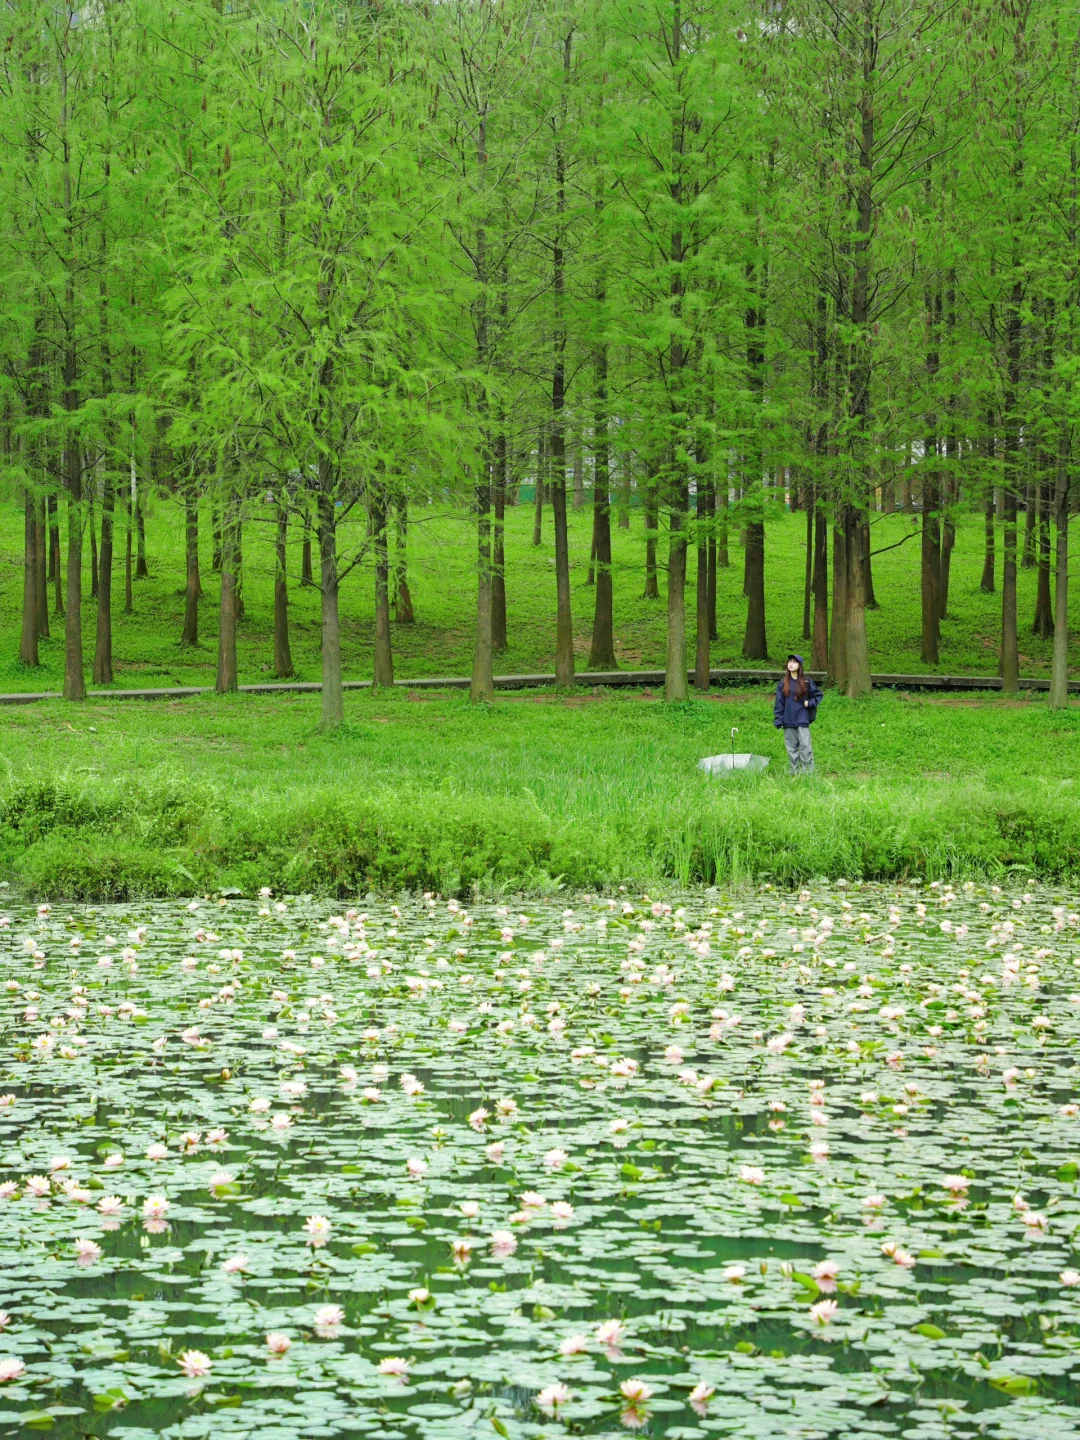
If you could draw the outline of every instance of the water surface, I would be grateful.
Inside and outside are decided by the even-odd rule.
[[[336,909],[305,900],[9,910],[0,934],[0,1305],[9,1316],[0,1345],[0,1434],[42,1429],[64,1437],[323,1437],[603,1436],[966,1437],[1048,1440],[1080,1433],[1079,1143],[1080,898],[976,889],[823,887],[797,895],[696,893],[660,901],[635,895],[468,909],[437,899]],[[287,1351],[272,1355],[266,1336],[286,1336]]]

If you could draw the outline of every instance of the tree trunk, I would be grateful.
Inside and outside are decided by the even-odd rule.
[[[818,671],[827,671],[829,667],[828,563],[828,538],[825,514],[820,502],[815,502],[815,521],[813,592],[814,604],[811,649],[811,668]]]
[[[508,449],[504,418],[500,414],[500,427],[495,439],[495,458],[493,492],[492,597],[492,653],[504,653],[508,647],[505,578],[505,508],[508,468]]]
[[[408,580],[407,544],[408,538],[408,499],[402,495],[394,506],[395,524],[395,573],[394,580],[395,602],[395,623],[399,625],[411,625],[416,623]],[[504,598],[504,644],[505,648],[505,602]]]
[[[25,666],[39,666],[38,629],[37,530],[37,506],[28,489],[24,494],[24,554],[22,623],[20,645],[20,660]]]
[[[65,617],[63,569],[61,554],[61,542],[59,522],[58,501],[56,497],[51,497],[49,503],[52,514],[50,529],[50,577],[54,583],[54,616],[61,619]],[[66,452],[64,462],[66,468]]]
[[[995,587],[995,487],[990,483],[994,456],[994,437],[991,419],[986,440],[987,473],[986,477],[987,489],[984,510],[984,559],[980,585],[980,590],[984,593],[994,593]]]
[[[872,688],[865,620],[864,565],[860,548],[861,538],[867,523],[865,514],[849,504],[842,508],[842,521],[844,528],[844,551],[847,567],[845,582],[844,629],[845,670],[844,693],[850,698],[858,698],[870,693]]]
[[[546,464],[546,445],[544,436],[542,432],[538,438],[537,451],[536,480],[534,502],[534,520],[532,538],[533,547],[539,547],[542,542],[542,532],[544,489],[544,479]]]
[[[1068,611],[1069,586],[1068,567],[1068,529],[1070,513],[1070,480],[1068,427],[1063,425],[1060,444],[1054,501],[1056,527],[1055,566],[1055,617],[1050,688],[1048,702],[1052,708],[1066,707],[1068,701]]]
[[[312,563],[312,536],[309,509],[306,501],[304,507],[302,552],[300,586],[314,586]]]
[[[235,693],[238,687],[237,656],[237,611],[236,598],[238,553],[237,534],[236,501],[230,497],[223,504],[220,512],[220,586],[218,656],[215,690],[218,694]],[[132,536],[129,526],[129,543]]]
[[[181,646],[198,646],[198,604],[201,593],[198,541],[198,499],[192,490],[185,492],[185,559],[186,563],[185,614],[181,642]]]
[[[718,637],[717,626],[717,491],[715,480],[711,480],[707,487],[708,505],[710,521],[708,539],[708,565],[707,588],[708,627],[710,642],[716,641]]]
[[[747,521],[745,553],[745,586],[747,593],[747,617],[742,652],[746,659],[765,660],[768,654],[767,648],[764,581],[765,569],[765,526],[759,513]]]
[[[914,507],[914,502],[912,484],[912,466],[910,460],[910,450],[904,465],[902,487],[902,509],[905,514],[912,514]]]
[[[58,501],[55,495],[49,495],[45,501],[48,536],[48,570],[47,577],[48,583],[52,584],[56,582],[60,566],[60,553],[59,532],[56,519]]]
[[[1025,530],[1022,560],[1022,568],[1027,569],[1034,568],[1036,562],[1035,541],[1037,502],[1037,484],[1031,480],[1024,488],[1025,502]]]
[[[135,579],[143,579],[148,577],[146,550],[145,523],[145,507],[141,487],[137,486],[135,479],[135,468],[133,460],[132,465],[133,488],[135,499],[135,505],[137,528],[137,550],[135,574]]]
[[[937,665],[939,658],[941,604],[940,599],[941,544],[940,519],[941,497],[941,477],[938,466],[937,416],[935,406],[937,380],[940,368],[940,358],[937,346],[942,316],[942,297],[940,291],[932,294],[928,289],[924,299],[926,327],[930,342],[925,361],[925,368],[930,402],[926,415],[927,430],[920,469],[922,505],[921,546],[921,631],[920,654],[923,663]]]
[[[1017,693],[1019,689],[1018,678],[1017,597],[1017,492],[1010,486],[1005,486],[1003,524],[1002,635],[1000,666],[1005,693]]]
[[[375,555],[375,619],[373,689],[392,688],[394,684],[392,641],[390,622],[388,519],[388,509],[385,496],[379,494],[372,501],[370,513]]]
[[[696,584],[696,624],[695,689],[703,693],[709,691],[710,681],[709,569],[708,538],[711,532],[711,497],[708,486],[699,478],[696,499],[697,520],[698,524]]]
[[[130,488],[125,487],[126,492],[125,503],[126,507],[125,566],[125,601],[124,614],[133,614],[133,502]],[[220,555],[217,567],[220,568]]]
[[[87,526],[90,540],[91,562],[91,575],[90,598],[97,600],[99,579],[98,570],[98,549],[96,533],[93,499],[91,494],[87,509]]]
[[[815,511],[814,488],[812,483],[807,485],[806,509],[805,562],[803,607],[803,641],[810,640],[812,635],[811,620],[811,605],[813,590],[813,574],[815,535]]]
[[[280,678],[286,678],[294,674],[289,633],[287,561],[288,517],[287,499],[282,497],[278,503],[275,544],[274,615],[274,674]]]
[[[685,589],[687,566],[687,537],[688,497],[685,477],[680,475],[672,499],[669,526],[667,606],[667,635],[665,681],[665,701],[685,701],[689,694],[686,642]]]
[[[579,437],[575,437],[572,449],[573,495],[573,510],[584,508],[585,498],[584,474],[582,445]]]
[[[1037,522],[1038,560],[1037,595],[1032,632],[1041,638],[1050,638],[1055,632],[1054,617],[1051,597],[1050,558],[1050,486],[1041,483],[1038,487],[1037,504],[1038,509]]]
[[[922,488],[921,565],[921,630],[920,657],[923,663],[933,665],[939,664],[940,610],[939,590],[940,576],[940,520],[937,473],[928,469],[924,475]],[[931,465],[930,456],[936,453],[936,439],[929,435],[925,441],[924,464]]]
[[[573,686],[575,678],[568,549],[566,491],[561,422],[557,419],[553,421],[552,442],[552,477],[550,483],[553,511],[557,605],[556,656],[556,684],[563,686]]]
[[[657,542],[659,518],[656,491],[656,473],[650,473],[646,480],[646,490],[644,507],[646,534],[646,562],[645,585],[643,599],[659,599],[657,571]]]
[[[1014,282],[1006,317],[1006,387],[1003,399],[1003,469],[1004,475],[1002,597],[1002,635],[1000,660],[1003,689],[1007,694],[1019,691],[1017,620],[1017,510],[1019,483],[1019,419],[1016,406],[1021,376],[1021,362],[1023,285],[1019,279]]]
[[[619,493],[618,528],[629,530],[632,488],[631,463],[628,456],[623,462]]]
[[[68,542],[66,585],[65,654],[63,693],[65,699],[78,701],[86,698],[82,626],[82,586],[83,530],[81,454],[76,437],[69,431],[66,442],[65,457],[65,481],[67,493],[67,520]],[[73,410],[76,405],[72,381],[71,402],[64,405],[67,410]]]
[[[113,678],[112,629],[112,588],[114,537],[115,492],[113,475],[105,471],[101,501],[101,529],[98,598],[95,649],[92,667],[92,678],[96,685],[111,685]]]
[[[879,609],[874,590],[871,551],[871,534],[868,516],[864,516],[859,533],[860,555],[862,571],[864,602],[867,609]]]
[[[245,616],[244,583],[243,546],[242,517],[239,509],[236,515],[235,552],[234,566],[235,580],[235,602],[237,621],[243,620]]]
[[[944,510],[942,523],[941,552],[939,574],[939,619],[948,618],[948,612],[951,578],[951,560],[955,544],[956,529],[953,508],[956,497],[953,480],[947,475],[945,485]],[[947,439],[947,454],[949,444]]]
[[[845,530],[842,520],[842,505],[837,502],[833,529],[833,603],[829,652],[829,677],[840,690],[845,690],[847,685],[847,634],[844,619],[847,607],[847,592],[848,570]]]
[[[330,458],[323,456],[319,460],[318,533],[320,560],[321,630],[321,724],[329,729],[339,727],[344,719],[339,601],[339,581],[336,545],[336,526],[334,480]]]
[[[483,479],[476,487],[477,525],[477,627],[470,688],[470,699],[474,702],[491,702],[494,697],[493,667],[491,510],[491,488],[488,465],[485,460]]]
[[[217,573],[221,570],[223,541],[222,532],[222,515],[220,505],[211,500],[211,515],[212,549],[211,566],[212,572]],[[129,511],[129,530],[130,528],[130,509]]]
[[[728,510],[729,512],[729,487],[726,477],[717,492],[717,506],[718,514],[716,544],[716,563],[718,568],[730,568]]]
[[[595,366],[596,372],[593,426],[594,456],[593,523],[595,550],[596,588],[589,668],[595,670],[612,670],[617,668],[613,636],[613,593],[610,482],[609,420],[607,410],[607,379],[608,359],[606,347],[601,347],[596,354]]]
[[[37,504],[35,514],[35,536],[36,558],[35,572],[37,591],[36,613],[38,639],[50,638],[48,603],[48,525],[47,500],[43,497]]]

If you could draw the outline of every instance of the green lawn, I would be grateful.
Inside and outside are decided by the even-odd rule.
[[[859,703],[827,695],[814,734],[820,774],[812,780],[788,781],[767,690],[669,706],[641,695],[501,694],[492,707],[472,707],[463,693],[348,695],[346,725],[339,734],[319,730],[317,696],[233,697],[151,703],[98,701],[79,708],[58,702],[0,711],[7,779],[0,793],[0,869],[34,893],[90,896],[205,891],[221,885],[354,893],[372,889],[496,890],[767,878],[786,885],[819,875],[877,878],[982,874],[1062,878],[1080,875],[1080,823],[1074,794],[1080,710],[1051,711],[1042,700],[943,700],[882,693]],[[759,779],[711,780],[695,769],[698,758],[728,748],[733,724],[739,746],[772,756],[771,768]]]
[[[200,617],[202,646],[192,651],[178,647],[183,611],[183,524],[180,510],[170,499],[154,498],[146,529],[150,577],[135,584],[134,615],[123,616],[122,560],[114,583],[116,686],[213,684],[216,658],[218,578],[211,573],[209,512],[203,512],[202,553],[205,596]],[[417,624],[393,629],[398,678],[467,674],[471,665],[475,599],[473,521],[465,511],[417,507],[412,514],[408,558]],[[531,545],[532,507],[526,503],[507,512],[508,651],[497,660],[497,672],[507,674],[554,670],[555,585],[550,509],[544,513],[544,545]],[[1000,596],[981,594],[982,518],[963,517],[954,554],[951,614],[942,627],[941,673],[996,674]],[[868,617],[872,668],[908,674],[926,669],[919,658],[918,538],[875,557],[875,582],[880,608]],[[644,601],[643,511],[634,509],[630,531],[615,527],[615,631],[619,664],[636,668],[664,665],[665,600],[662,576],[660,600]],[[38,670],[27,670],[17,661],[22,583],[22,518],[12,507],[0,514],[0,686],[12,690],[60,688],[62,673],[62,626],[55,621]],[[805,518],[784,514],[769,519],[766,544],[767,617],[770,648],[775,657],[801,646]],[[244,592],[247,614],[239,629],[240,683],[271,679],[272,529],[268,520],[254,519],[245,528]],[[373,575],[369,564],[352,572],[342,591],[345,678],[370,678],[373,660]],[[301,535],[294,531],[290,552],[292,653],[300,679],[319,679],[318,594],[299,585]],[[731,568],[720,572],[718,603],[719,637],[712,651],[713,666],[740,665],[745,617],[738,531],[732,534]],[[586,508],[570,514],[575,645],[582,669],[587,664],[594,591],[586,585],[592,513]],[[1049,673],[1050,644],[1030,636],[1036,572],[1020,570],[1021,672],[1032,675]],[[874,548],[890,545],[913,533],[913,516],[875,517]],[[1075,596],[1072,665],[1080,664],[1080,596]],[[342,551],[349,555],[361,538],[360,522],[343,527]],[[84,612],[88,670],[93,644],[94,609],[90,602]],[[693,604],[693,564],[687,602]]]

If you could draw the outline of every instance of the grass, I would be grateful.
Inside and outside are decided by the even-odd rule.
[[[347,696],[347,724],[338,734],[319,731],[317,696],[211,698],[150,704],[101,700],[80,708],[58,702],[0,711],[6,774],[0,784],[0,872],[19,889],[38,896],[92,898],[189,894],[224,887],[346,894],[428,889],[459,893],[767,879],[788,886],[819,876],[878,879],[1017,875],[1062,879],[1080,877],[1080,823],[1074,777],[1080,710],[1052,711],[1040,700],[943,700],[882,693],[859,703],[828,695],[814,733],[819,772],[813,780],[788,781],[767,693],[725,694],[671,708],[645,695],[536,693],[500,696],[492,707],[474,707],[459,693],[361,693]],[[738,745],[773,757],[761,777],[711,780],[695,769],[698,758],[728,748],[733,725]]]
[[[174,500],[153,498],[146,531],[150,577],[135,584],[134,615],[123,616],[122,565],[114,584],[116,687],[212,684],[215,672],[218,582],[210,570],[209,515],[202,515],[204,597],[200,617],[202,645],[192,650],[178,647],[183,611],[183,522]],[[408,564],[418,623],[393,629],[398,678],[467,674],[471,665],[475,600],[473,524],[466,512],[431,506],[413,511]],[[543,547],[531,545],[532,507],[526,503],[507,512],[508,651],[497,659],[501,674],[553,671],[555,590],[550,511],[545,511]],[[939,672],[995,675],[1001,598],[980,593],[983,518],[962,516],[952,565],[951,616],[944,623]],[[869,616],[870,660],[875,671],[910,673],[926,670],[919,658],[918,543],[916,538],[875,558],[875,582],[880,608]],[[616,648],[620,665],[638,668],[664,665],[665,599],[643,600],[643,514],[635,508],[630,531],[614,527]],[[11,690],[59,689],[62,676],[62,625],[53,620],[53,638],[42,646],[42,666],[28,670],[17,661],[22,583],[22,516],[11,506],[0,512],[0,688]],[[768,636],[774,656],[804,647],[801,630],[805,519],[800,515],[776,514],[767,524],[766,557]],[[244,586],[247,614],[239,630],[240,683],[272,679],[272,530],[258,518],[246,525]],[[369,564],[350,575],[342,591],[345,678],[370,678],[373,662],[373,577]],[[294,530],[290,550],[292,654],[300,679],[319,679],[318,594],[298,584],[301,536]],[[719,637],[713,647],[713,665],[740,665],[745,612],[742,594],[742,553],[733,533],[730,568],[720,572],[718,602]],[[570,513],[575,650],[582,670],[588,657],[594,591],[585,584],[592,520],[588,508]],[[1029,635],[1035,597],[1035,571],[1020,570],[1021,671],[1040,676],[1049,672],[1050,643]],[[894,544],[912,533],[913,516],[875,517],[874,548]],[[90,602],[85,613],[87,668],[92,651],[94,612]],[[346,525],[342,549],[350,554],[359,531]],[[1080,650],[1074,642],[1069,662],[1080,665]],[[1080,633],[1080,594],[1074,624]]]

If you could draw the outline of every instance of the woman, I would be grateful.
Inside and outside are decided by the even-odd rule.
[[[777,685],[774,707],[774,723],[776,728],[782,729],[792,775],[814,773],[814,760],[809,727],[813,723],[822,694],[820,687],[805,676],[802,655],[790,654],[784,675]]]

